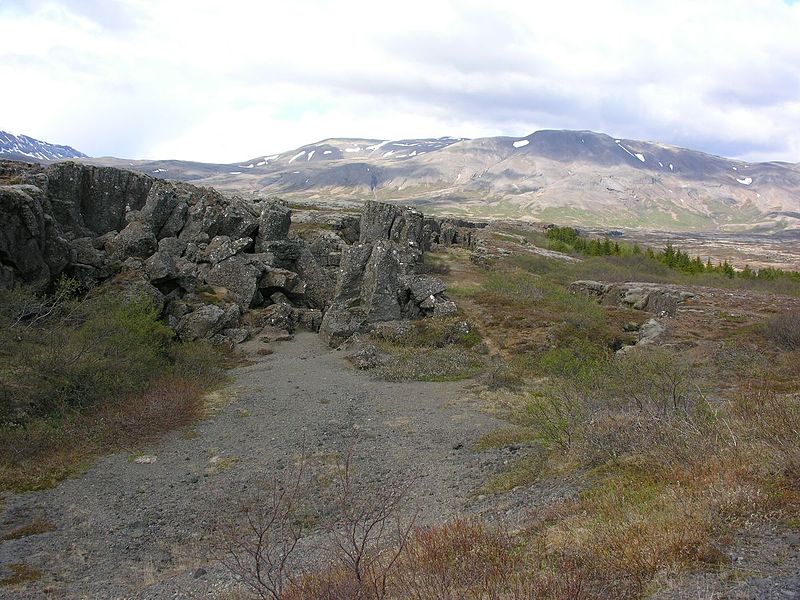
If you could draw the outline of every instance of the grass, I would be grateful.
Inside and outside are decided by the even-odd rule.
[[[474,352],[455,346],[450,346],[442,348],[431,348],[423,351],[420,347],[416,347],[394,350],[393,359],[389,364],[377,367],[376,372],[379,377],[387,381],[401,381],[412,380],[436,382],[456,381],[473,377],[480,372],[484,364],[482,357]]]
[[[496,449],[506,448],[506,447],[529,443],[533,436],[533,431],[516,427],[501,427],[493,430],[487,433],[482,435],[472,448],[478,452]]]
[[[511,461],[507,468],[499,473],[492,475],[484,485],[479,488],[479,492],[483,494],[498,494],[511,491],[521,486],[528,486],[538,480],[541,474],[544,461],[544,457],[539,453],[524,456]]]
[[[155,441],[166,432],[191,424],[205,414],[204,398],[205,388],[194,381],[173,376],[157,380],[145,393],[108,402],[89,412],[66,412],[57,418],[32,420],[23,427],[3,429],[0,433],[3,443],[0,447],[0,488],[21,491],[50,488],[63,478],[81,473],[99,456],[119,451],[129,451],[133,448]]]
[[[713,317],[727,327],[714,354],[693,354],[690,361],[669,350],[640,351],[625,359],[614,358],[614,346],[631,340],[629,321],[641,326],[648,314],[602,306],[566,293],[566,286],[573,280],[640,281],[702,285],[767,292],[785,291],[785,283],[728,278],[717,274],[687,275],[641,256],[587,257],[575,264],[519,253],[496,262],[490,271],[458,261],[450,279],[467,317],[481,324],[481,333],[524,383],[514,394],[503,389],[483,393],[493,404],[491,412],[511,424],[483,436],[474,447],[480,452],[511,446],[533,446],[544,451],[517,459],[485,484],[483,492],[502,493],[518,486],[535,486],[537,481],[580,473],[587,486],[576,498],[542,508],[515,541],[529,551],[525,564],[545,564],[561,577],[579,580],[588,597],[619,598],[644,597],[660,579],[698,568],[714,569],[726,559],[723,550],[738,530],[758,520],[797,523],[800,512],[800,409],[797,350],[783,339],[794,330],[792,317],[780,314],[763,327],[735,311],[719,310]],[[529,243],[544,243],[535,232],[525,232]]]
[[[376,376],[388,381],[400,381],[413,380],[437,382],[454,381],[471,378],[482,372],[486,365],[485,358],[477,351],[482,338],[472,325],[459,316],[453,317],[435,317],[413,322],[409,327],[396,329],[379,327],[370,335],[382,350],[391,356],[391,360],[375,369]]]
[[[0,580],[0,586],[19,586],[39,580],[42,576],[42,572],[24,563],[11,563],[5,567],[10,570],[11,574]]]
[[[45,533],[55,530],[55,526],[48,520],[40,517],[36,517],[30,522],[16,527],[1,537],[0,540],[15,540]]]

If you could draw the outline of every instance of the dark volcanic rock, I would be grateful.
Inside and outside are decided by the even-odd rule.
[[[284,204],[277,202],[271,202],[262,209],[260,216],[258,227],[258,233],[256,239],[256,251],[260,252],[264,250],[265,245],[270,241],[283,240],[287,238],[291,221],[291,210]]]
[[[384,240],[405,244],[417,248],[422,249],[424,245],[424,219],[422,213],[411,208],[370,201],[365,203],[361,218],[359,243],[369,243]]]
[[[132,210],[140,210],[144,205],[155,180],[149,177],[136,173],[108,167],[96,167],[70,162],[53,164],[45,170],[46,186],[44,190],[52,203],[54,217],[65,229],[88,232],[99,235],[112,231],[120,231],[126,226],[125,215]]]
[[[0,186],[0,286],[7,287],[23,282],[46,288],[62,271],[90,285],[106,282],[123,288],[126,294],[150,296],[182,339],[207,338],[220,343],[234,343],[244,339],[241,317],[246,310],[261,309],[262,326],[318,329],[332,345],[377,323],[455,312],[456,306],[444,296],[445,286],[436,278],[417,274],[431,231],[420,212],[409,208],[368,201],[359,220],[347,217],[333,231],[323,231],[306,239],[290,238],[291,210],[279,201],[259,206],[237,197],[226,197],[215,191],[112,169],[65,163],[43,168],[15,168],[0,164],[0,181],[34,181],[40,185]],[[250,318],[247,331],[253,333],[254,322]],[[443,229],[437,225],[436,234],[440,240]],[[357,234],[360,241],[350,246]]]
[[[70,261],[71,253],[66,241],[60,237],[58,228],[51,215],[50,206],[41,190],[32,186],[0,187],[0,289],[12,287],[17,282],[32,285],[39,288],[46,287],[63,271]]]
[[[425,244],[422,214],[410,209],[369,201],[365,207],[360,226],[361,242],[344,248],[341,256],[339,273],[333,302],[323,318],[320,334],[329,345],[338,345],[355,333],[368,329],[371,324],[436,314],[450,314],[455,311],[455,305],[444,296],[445,285],[434,277],[417,275],[416,270],[422,259]]]
[[[670,285],[632,282],[626,283],[611,283],[607,284],[595,281],[583,280],[570,283],[570,289],[574,292],[596,297],[600,303],[625,306],[629,308],[651,312],[663,316],[675,317],[679,305],[692,298],[695,294]]]

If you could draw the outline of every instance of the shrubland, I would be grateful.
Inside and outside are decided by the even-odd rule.
[[[50,295],[36,295],[32,290],[21,288],[2,292],[0,303],[0,489],[35,489],[50,486],[65,476],[78,471],[96,456],[153,441],[162,433],[189,423],[204,413],[202,399],[206,390],[222,379],[220,352],[203,343],[183,344],[174,341],[172,331],[158,319],[158,310],[147,297],[129,297],[108,289],[83,290],[77,282],[64,279]]]
[[[429,358],[435,350],[482,351],[477,367],[458,371],[466,376],[479,375],[487,408],[508,424],[484,435],[475,446],[476,453],[514,446],[519,457],[475,493],[502,494],[562,480],[579,481],[578,492],[546,505],[529,505],[527,517],[513,528],[467,518],[410,530],[400,542],[370,549],[382,586],[364,586],[351,571],[334,562],[301,574],[279,598],[523,598],[586,599],[647,597],[665,582],[692,570],[720,571],[731,567],[728,551],[738,535],[765,524],[794,529],[800,521],[800,359],[797,311],[787,310],[762,319],[721,311],[712,317],[725,322],[725,330],[710,322],[716,337],[702,342],[703,330],[692,331],[691,343],[643,346],[619,353],[619,349],[635,342],[635,331],[650,315],[620,307],[600,305],[590,298],[569,293],[567,284],[577,279],[674,283],[797,294],[798,283],[794,274],[733,275],[724,267],[682,268],[684,254],[673,250],[674,265],[661,253],[630,249],[603,242],[583,246],[574,239],[541,238],[538,243],[582,256],[582,261],[569,263],[522,252],[475,265],[457,248],[435,254],[436,270],[445,276],[462,312],[455,317],[429,319],[398,337],[373,337],[387,351]],[[470,323],[468,338],[449,335],[455,323]],[[426,373],[409,369],[397,379],[428,378]]]

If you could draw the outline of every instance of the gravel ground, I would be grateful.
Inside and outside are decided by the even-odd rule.
[[[467,383],[388,383],[377,381],[349,366],[339,352],[328,350],[314,334],[302,334],[276,347],[274,355],[257,356],[258,341],[245,346],[254,364],[233,370],[234,383],[222,392],[230,398],[221,410],[192,429],[171,434],[153,447],[102,458],[82,476],[62,482],[56,489],[6,497],[0,535],[39,517],[55,525],[54,531],[0,543],[0,566],[22,562],[42,572],[42,578],[26,588],[0,588],[0,598],[169,598],[204,597],[231,584],[231,578],[208,557],[208,543],[214,539],[214,523],[274,473],[293,462],[304,447],[314,459],[342,451],[350,440],[356,439],[356,471],[378,483],[415,478],[409,501],[419,512],[419,522],[436,522],[465,511],[482,510],[470,494],[504,461],[500,453],[476,454],[470,448],[475,439],[498,424],[481,410]]]

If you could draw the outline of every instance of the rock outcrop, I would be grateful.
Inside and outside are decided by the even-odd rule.
[[[12,287],[17,282],[30,285],[40,289],[45,287],[62,272],[70,262],[71,250],[61,233],[53,216],[52,208],[46,196],[39,188],[29,185],[0,186],[0,289]]]
[[[586,280],[573,282],[570,286],[571,291],[588,295],[597,298],[600,303],[611,305],[617,305],[653,313],[659,316],[675,317],[679,305],[694,297],[694,293],[672,286],[659,284],[631,282],[625,283],[604,283]]]
[[[301,238],[290,233],[292,211],[279,201],[255,203],[184,183],[166,181],[112,168],[100,168],[74,163],[58,163],[45,168],[0,161],[0,182],[14,185],[0,185],[0,290],[24,284],[44,290],[64,274],[87,284],[119,285],[128,294],[150,295],[162,310],[164,318],[183,340],[206,339],[222,343],[237,343],[265,327],[290,332],[298,326],[320,331],[327,343],[337,345],[355,333],[368,330],[377,323],[451,313],[457,310],[439,279],[418,272],[426,249],[439,244],[470,243],[472,227],[465,221],[426,219],[418,210],[368,201],[359,220],[346,214]]]
[[[357,332],[367,330],[376,323],[456,312],[455,304],[446,298],[444,285],[434,277],[417,274],[417,268],[422,262],[426,240],[423,214],[413,209],[375,202],[368,202],[362,214],[359,242],[345,248],[342,254],[337,282],[332,304],[323,318],[320,334],[329,345],[338,345]]]

